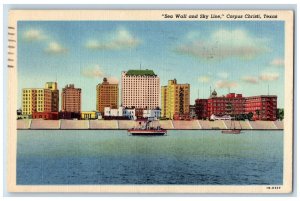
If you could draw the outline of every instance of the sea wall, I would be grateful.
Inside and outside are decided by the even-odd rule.
[[[117,120],[90,120],[90,127],[88,128],[93,129],[119,129],[118,122]]]
[[[89,124],[89,120],[56,120],[60,122],[60,129],[67,129],[65,130],[70,129],[89,129],[90,125]],[[45,120],[43,121],[47,121],[49,120]]]
[[[31,121],[30,128],[33,129],[58,129],[60,128],[60,124],[61,122],[57,120],[49,120],[45,121],[47,120],[37,119],[32,119]]]
[[[126,120],[57,120],[26,119],[22,120],[17,120],[17,129],[31,129],[35,130],[42,129],[61,129],[65,130],[72,129],[89,129],[93,130],[110,129],[128,129],[133,127],[136,125],[136,121]],[[171,120],[160,120],[159,122],[162,128],[173,130],[179,130],[202,129],[229,129],[234,127],[238,129],[284,129],[283,121],[235,121],[234,123],[226,120],[219,120],[215,121],[201,120],[181,121]]]

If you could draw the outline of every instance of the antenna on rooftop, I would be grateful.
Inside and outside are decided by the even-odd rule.
[[[198,100],[199,98],[199,87],[198,89]]]
[[[269,83],[268,85],[268,96],[269,94]]]

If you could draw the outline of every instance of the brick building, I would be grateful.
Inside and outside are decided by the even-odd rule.
[[[46,82],[45,87],[45,89],[49,89],[51,92],[51,111],[54,112],[58,112],[59,110],[59,91],[57,86],[57,82]]]
[[[37,119],[52,120],[58,120],[59,118],[58,112],[33,112],[32,117],[33,119]]]
[[[195,109],[199,120],[200,119],[206,119],[211,117],[211,115],[215,115],[219,116],[228,115],[234,116],[247,114],[252,113],[253,115],[252,120],[276,120],[277,100],[277,96],[273,95],[264,95],[248,97],[244,97],[240,94],[230,93],[225,96],[217,96],[217,92],[214,90],[208,99],[195,99]]]
[[[248,97],[246,99],[245,108],[245,112],[248,113],[252,112],[253,114],[253,119],[256,120],[275,120],[277,119],[276,115],[277,107],[277,96],[273,95],[260,95],[262,96],[258,96]]]
[[[222,96],[218,97],[216,91],[214,90],[211,95],[209,99],[207,101],[207,115],[210,117],[212,114],[217,115],[227,115],[225,114],[231,115],[235,115],[244,114],[245,112],[245,106],[244,108],[245,102],[245,98],[240,94],[230,93],[225,96]]]
[[[22,89],[22,115],[25,116],[32,117],[30,118],[53,119],[51,118],[57,119],[58,116],[57,113],[59,109],[59,99],[58,95],[59,91],[57,88],[57,83],[55,82],[46,82],[45,87],[46,88],[26,88]]]
[[[208,116],[208,99],[196,99],[195,102],[195,111],[198,118],[199,119],[206,119]]]
[[[107,81],[107,78],[104,78],[102,83],[97,85],[96,92],[97,90],[97,97],[96,110],[97,110],[103,114],[104,114],[104,109],[105,107],[109,107],[115,109],[118,107],[119,91],[118,84],[112,84]]]
[[[22,114],[25,115],[31,115],[35,112],[51,112],[51,90],[42,88],[25,88],[23,89],[22,90]]]
[[[63,107],[61,108],[63,112],[69,112],[80,113],[81,111],[81,89],[79,88],[75,88],[73,83],[68,85],[66,85],[62,90],[61,97],[62,101],[61,105]]]

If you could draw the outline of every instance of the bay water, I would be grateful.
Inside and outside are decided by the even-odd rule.
[[[181,184],[192,185],[280,185],[283,181],[283,131],[244,131],[239,135],[221,134],[221,131],[188,130],[170,130],[166,136],[130,136],[123,130],[18,130],[17,139],[17,184],[22,185],[57,185],[126,184],[162,184],[177,185]]]

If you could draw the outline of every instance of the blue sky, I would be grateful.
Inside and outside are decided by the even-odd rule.
[[[110,81],[115,83],[121,80],[121,72],[131,69],[139,69],[141,64],[142,69],[153,69],[155,73],[159,75],[161,80],[161,85],[166,85],[168,80],[176,78],[179,83],[191,83],[191,105],[200,93],[198,98],[208,98],[210,87],[222,95],[232,92],[241,93],[246,96],[267,94],[269,84],[269,93],[278,96],[278,107],[284,106],[284,23],[280,21],[182,21],[178,22],[164,21],[33,21],[20,21],[18,25],[18,107],[22,107],[20,97],[22,88],[35,88],[43,87],[46,81],[57,81],[60,91],[67,84],[73,83],[77,87],[82,88],[82,110],[96,110],[96,85],[102,82],[103,77],[108,77]]]

